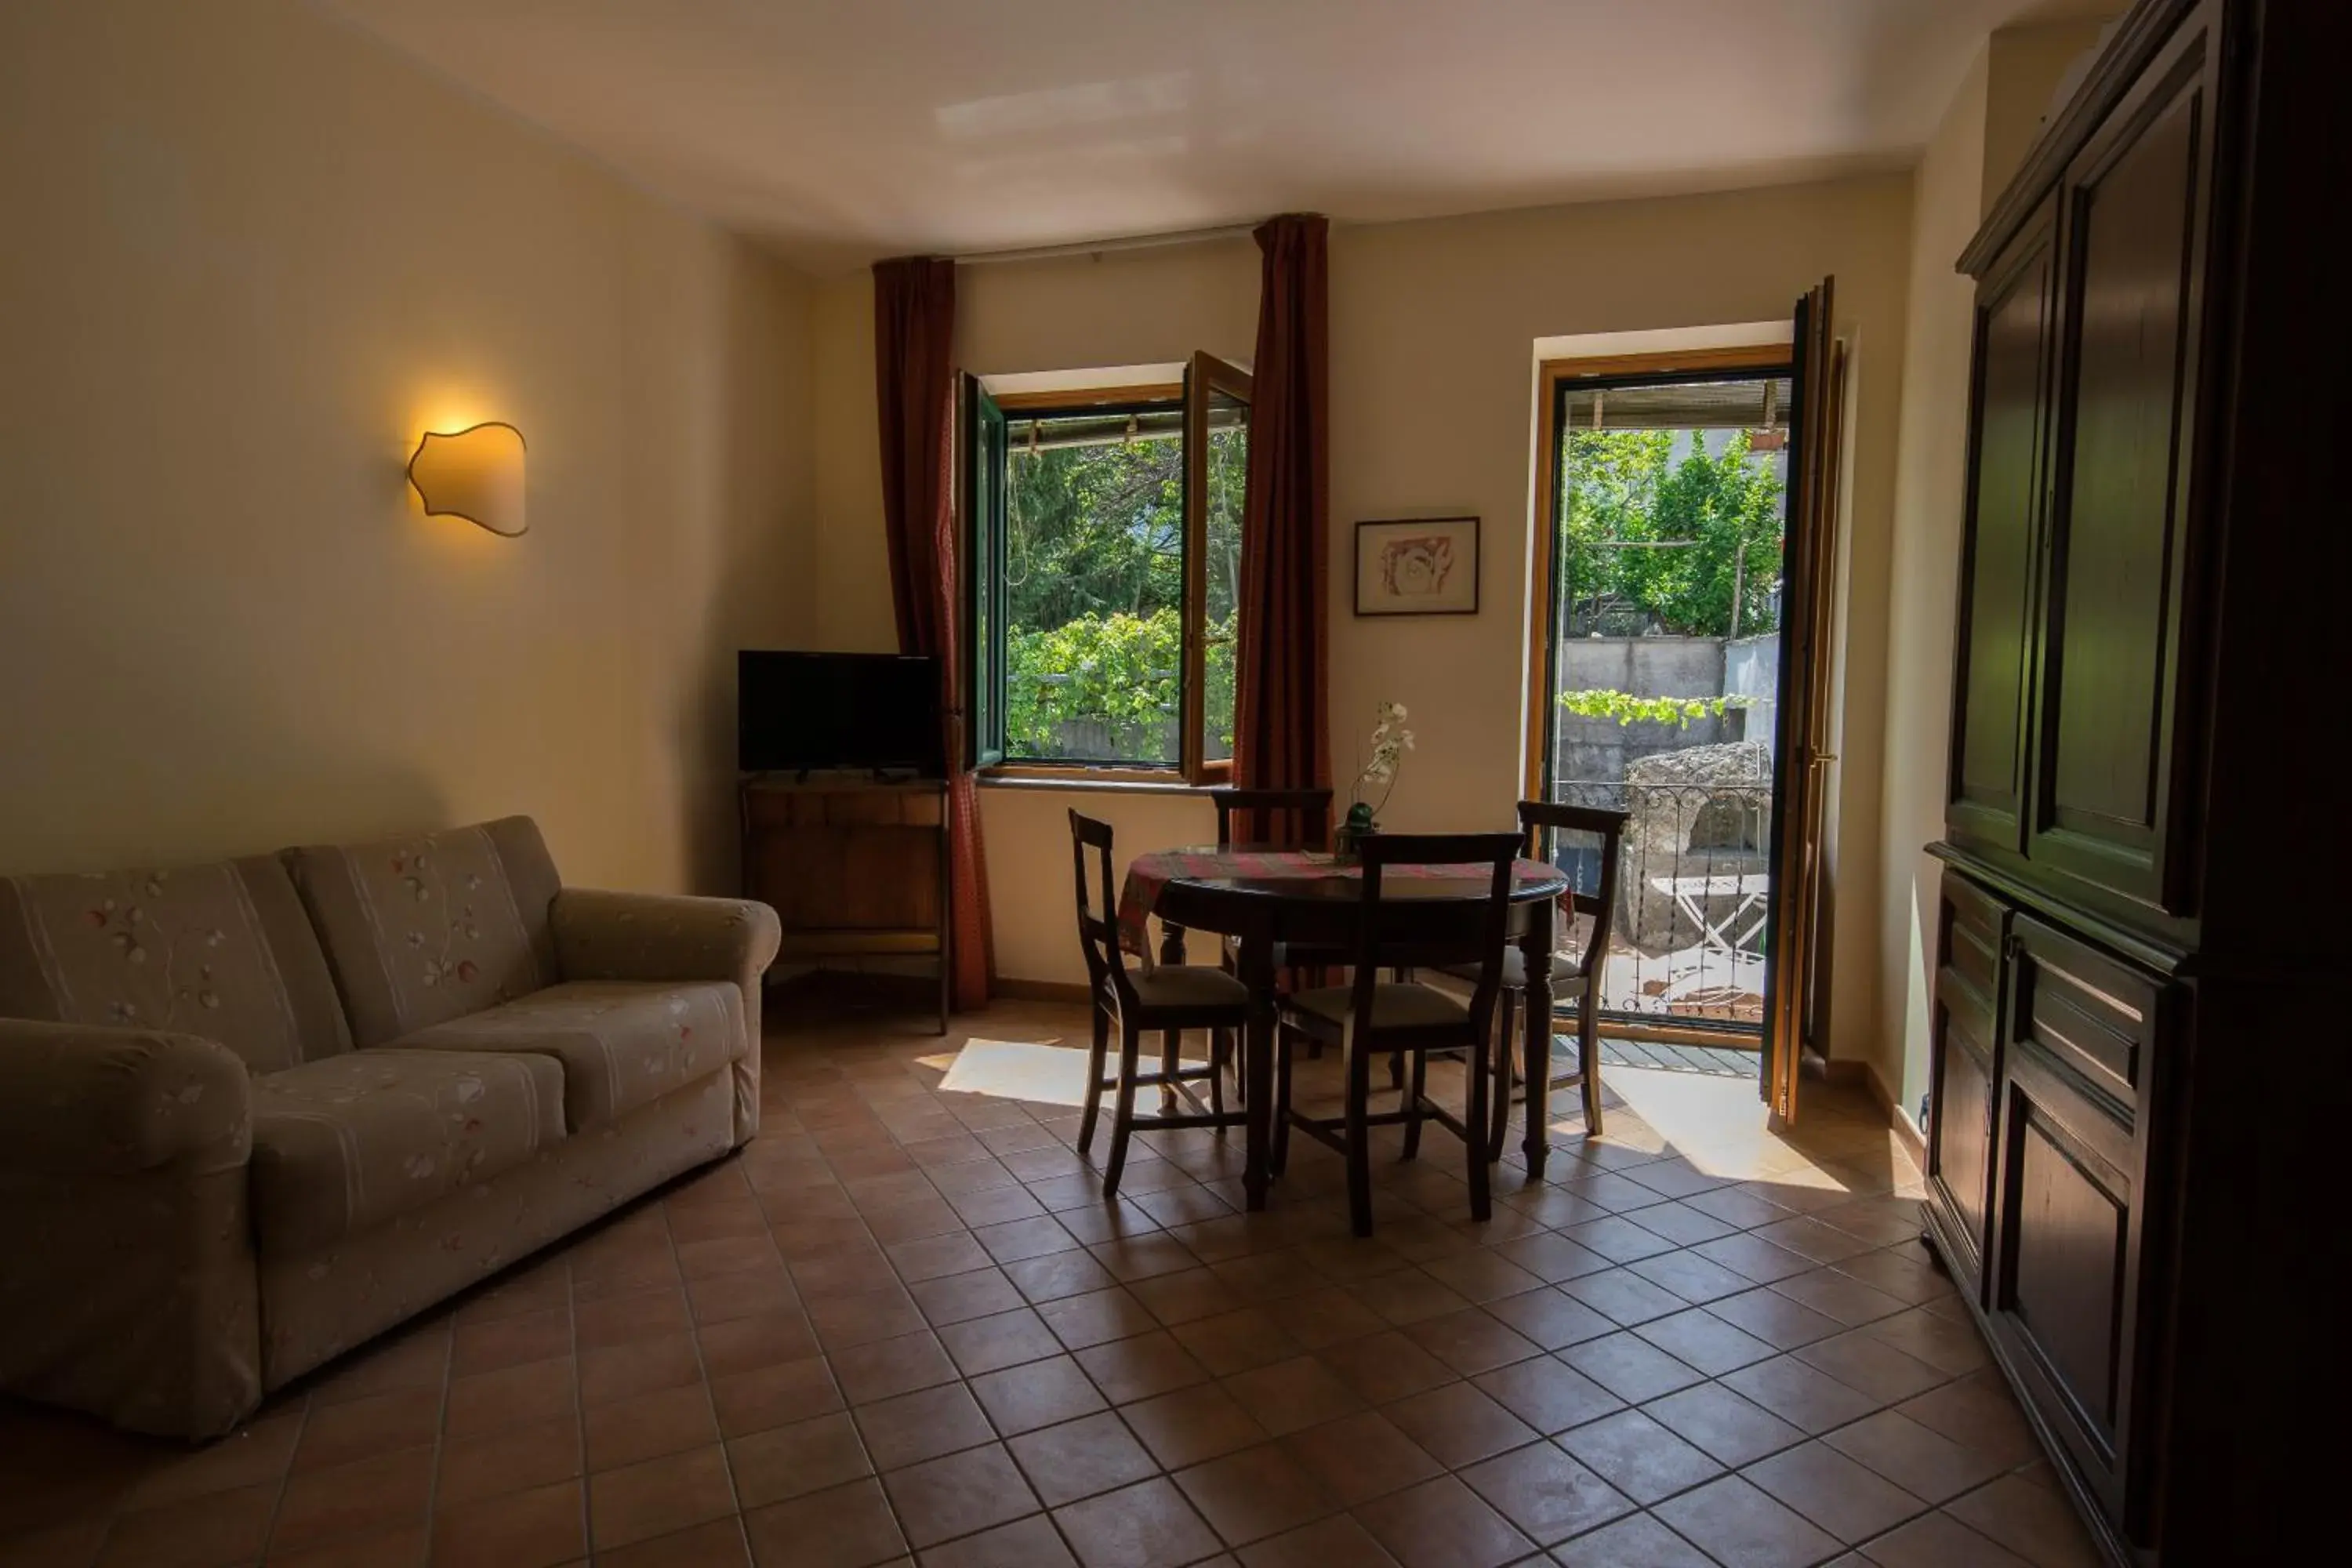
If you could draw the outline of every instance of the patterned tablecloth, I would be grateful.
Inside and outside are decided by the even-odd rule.
[[[1117,916],[1121,944],[1128,952],[1150,957],[1146,926],[1161,890],[1171,879],[1242,878],[1265,881],[1297,880],[1306,882],[1335,879],[1360,879],[1361,867],[1337,863],[1329,854],[1318,851],[1196,847],[1149,852],[1136,856],[1127,869]],[[1445,879],[1486,874],[1484,867],[1394,865],[1385,868],[1385,877]],[[1556,868],[1524,858],[1517,864],[1516,878],[1521,884],[1559,877]]]

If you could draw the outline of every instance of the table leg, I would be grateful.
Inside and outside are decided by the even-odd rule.
[[[1523,1074],[1528,1089],[1524,1153],[1529,1179],[1541,1180],[1547,1162],[1552,1016],[1552,973],[1555,906],[1550,900],[1534,904],[1520,942],[1526,971]]]
[[[1181,965],[1186,963],[1185,931],[1183,927],[1162,921],[1162,939],[1159,960],[1161,964]]]
[[[1275,1069],[1275,975],[1272,942],[1255,934],[1244,938],[1240,956],[1241,976],[1249,994],[1244,1047],[1245,1138],[1245,1164],[1244,1178],[1246,1208],[1253,1213],[1265,1208],[1269,1173],[1272,1118],[1276,1112]]]

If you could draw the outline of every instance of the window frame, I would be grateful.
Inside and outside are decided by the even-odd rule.
[[[954,519],[959,584],[961,678],[952,695],[962,708],[955,730],[961,754],[950,760],[950,771],[987,770],[1002,763],[1003,752],[1003,577],[1002,559],[1007,426],[1003,411],[977,377],[965,373],[957,382],[953,444]]]
[[[1185,452],[1183,520],[1183,660],[1180,691],[1184,713],[1180,740],[1184,776],[1197,785],[1230,784],[1234,773],[1230,757],[1212,760],[1205,757],[1206,587],[1209,430],[1212,396],[1221,394],[1240,403],[1249,412],[1247,428],[1255,439],[1253,374],[1203,352],[1194,352],[1184,380]],[[1236,670],[1236,720],[1239,696],[1239,643],[1244,606],[1237,602],[1234,612]],[[1244,479],[1244,520],[1249,510]]]
[[[961,398],[967,407],[957,424],[967,446],[958,463],[959,534],[963,545],[961,571],[967,628],[967,754],[986,780],[1092,784],[1198,787],[1230,781],[1231,761],[1205,758],[1207,446],[1212,396],[1220,394],[1249,406],[1250,374],[1207,353],[1194,353],[1181,382],[1124,383],[991,395],[977,375],[963,376]],[[1009,667],[1005,653],[1004,574],[1013,426],[1021,419],[1094,411],[1167,409],[1172,404],[1181,411],[1182,493],[1180,545],[1179,758],[1171,764],[1106,759],[1026,758],[1010,754],[1004,727]],[[982,647],[977,635],[984,624],[992,646]],[[989,615],[977,614],[986,594]]]
[[[1520,676],[1526,722],[1522,751],[1522,799],[1543,799],[1556,715],[1551,712],[1549,688],[1558,653],[1559,507],[1567,397],[1580,384],[1656,375],[1793,374],[1793,343],[1758,343],[1546,360],[1538,364],[1537,398],[1536,525],[1532,531],[1527,648]]]

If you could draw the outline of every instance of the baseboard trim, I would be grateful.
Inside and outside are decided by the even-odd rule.
[[[1824,1063],[1824,1079],[1830,1083],[1862,1089],[1880,1110],[1907,1155],[1923,1173],[1926,1168],[1926,1152],[1922,1135],[1900,1109],[1874,1064],[1852,1059],[1832,1059]]]
[[[1087,986],[1081,983],[1016,979],[999,976],[992,982],[992,995],[1010,1000],[1034,1001],[1083,1005],[1090,998]]]

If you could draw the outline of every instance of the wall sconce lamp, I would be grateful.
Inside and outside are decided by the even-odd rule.
[[[406,468],[407,478],[422,498],[426,514],[458,516],[499,535],[512,537],[525,533],[525,443],[521,433],[511,424],[489,420],[453,433],[425,433]]]

